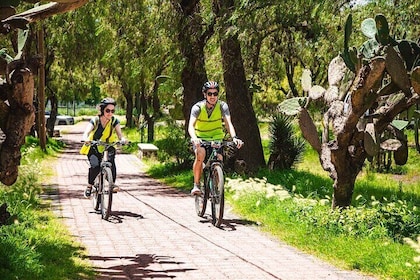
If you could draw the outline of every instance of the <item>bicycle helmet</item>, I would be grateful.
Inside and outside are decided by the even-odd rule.
[[[217,89],[218,92],[219,90],[219,86],[217,82],[213,81],[208,81],[206,82],[205,82],[202,88],[202,92],[205,93],[206,93],[208,89]]]
[[[114,99],[112,98],[107,97],[107,98],[102,99],[102,100],[99,105],[101,113],[102,115],[104,112],[104,110],[106,106],[111,104],[112,105],[116,106],[116,103]]]

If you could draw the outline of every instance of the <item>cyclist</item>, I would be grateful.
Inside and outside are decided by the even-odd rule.
[[[227,103],[218,99],[219,89],[218,83],[214,81],[206,81],[201,89],[204,96],[203,100],[198,102],[192,106],[188,127],[188,132],[191,138],[195,155],[195,159],[193,165],[194,184],[190,194],[195,195],[201,195],[200,184],[200,179],[202,171],[202,166],[206,155],[206,151],[201,145],[201,140],[212,141],[221,141],[225,137],[225,133],[223,129],[223,120],[227,131],[233,139],[234,142],[239,149],[244,144],[237,136],[233,125],[231,121],[231,117]]]
[[[111,143],[115,142],[119,139],[121,143],[125,144],[126,140],[122,135],[120,122],[114,115],[116,103],[114,99],[110,98],[104,98],[98,106],[100,110],[99,114],[90,120],[85,129],[82,140],[88,143],[93,140],[98,140]],[[104,147],[98,146],[83,145],[83,146],[79,153],[87,155],[90,165],[88,173],[88,185],[84,192],[85,198],[90,198],[94,181],[100,170],[100,162],[102,158],[103,148]],[[109,151],[109,159],[112,164],[111,168],[114,182],[115,183],[116,176],[115,155],[116,151],[114,147],[111,147]]]

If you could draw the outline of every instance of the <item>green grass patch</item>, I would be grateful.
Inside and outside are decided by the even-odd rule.
[[[382,279],[414,279],[418,276],[416,267],[407,265],[409,263],[413,264],[413,259],[416,255],[414,250],[405,244],[395,241],[391,238],[382,236],[377,238],[355,234],[340,233],[330,227],[320,227],[312,224],[309,218],[320,217],[313,212],[309,213],[308,220],[304,221],[304,217],[298,213],[304,207],[292,199],[281,200],[275,197],[267,198],[265,192],[245,194],[238,199],[232,199],[232,195],[228,195],[229,201],[240,215],[259,224],[261,229],[268,232],[291,245],[345,269],[356,269],[376,276]],[[326,213],[322,216],[328,219],[333,219],[328,215],[330,212],[329,205],[319,206]]]
[[[94,279],[94,271],[85,257],[85,250],[72,239],[71,235],[52,211],[47,201],[40,198],[44,190],[38,178],[45,178],[53,174],[45,174],[45,162],[51,164],[52,157],[62,148],[63,144],[54,140],[49,140],[46,153],[39,150],[34,139],[27,139],[27,143],[22,149],[23,158],[17,182],[11,186],[0,185],[0,204],[7,203],[7,209],[11,215],[6,225],[0,226],[0,271],[1,279],[44,279],[48,280],[73,279]]]
[[[331,210],[331,199],[333,192],[333,182],[322,168],[317,153],[309,147],[305,151],[303,160],[296,165],[294,169],[271,172],[266,169],[260,170],[255,178],[233,179],[229,173],[226,188],[226,198],[236,212],[244,219],[255,222],[260,228],[287,243],[342,268],[358,270],[381,279],[419,279],[419,267],[413,259],[419,254],[403,241],[404,236],[414,239],[420,233],[420,213],[418,207],[420,203],[420,186],[417,174],[420,167],[420,156],[414,148],[409,148],[409,162],[402,167],[393,164],[389,173],[378,173],[367,164],[356,181],[352,205],[351,209],[341,212]],[[190,189],[193,178],[191,168],[183,169],[172,163],[168,164],[149,160],[148,174],[187,193]],[[243,184],[248,180],[256,180],[259,187],[250,187]],[[267,157],[268,140],[264,138],[263,143],[266,159]],[[234,183],[228,183],[231,179]]]

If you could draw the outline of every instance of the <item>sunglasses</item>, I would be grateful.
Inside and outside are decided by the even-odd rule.
[[[207,95],[210,96],[218,96],[219,93],[217,92],[207,92]]]
[[[113,113],[116,111],[114,109],[110,110],[112,109],[105,109],[105,112],[108,113]]]

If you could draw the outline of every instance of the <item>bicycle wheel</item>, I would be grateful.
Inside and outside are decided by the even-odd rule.
[[[92,192],[91,197],[92,195],[93,208],[96,212],[97,211],[100,209],[101,196],[100,195],[102,187],[102,178],[100,173],[95,179],[94,184],[94,185],[92,188]]]
[[[218,227],[222,224],[224,211],[224,176],[222,168],[220,165],[217,164],[212,167],[211,174],[211,194],[210,194],[212,209],[212,224],[217,227]]]
[[[195,198],[195,206],[196,212],[199,217],[203,217],[205,213],[206,209],[209,192],[206,182],[207,172],[204,171],[201,177],[200,182],[201,195],[196,195]]]
[[[101,210],[102,218],[106,220],[108,219],[111,213],[112,199],[112,191],[113,181],[111,169],[107,167],[106,167],[102,169],[103,175],[103,188],[101,198]]]

